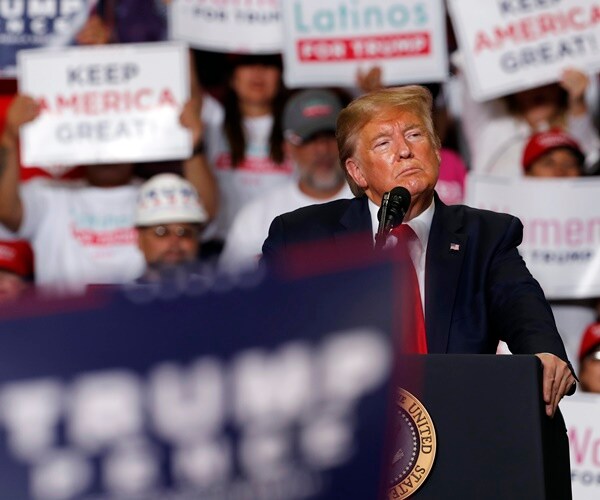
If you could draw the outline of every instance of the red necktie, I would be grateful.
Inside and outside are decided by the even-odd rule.
[[[417,244],[421,244],[412,228],[407,224],[401,224],[392,230],[391,234],[398,238],[398,242],[397,249],[402,252],[407,265],[401,267],[402,271],[401,279],[405,280],[403,289],[408,296],[402,298],[402,303],[400,309],[404,316],[401,320],[402,330],[404,334],[402,339],[401,348],[405,353],[427,354],[427,342],[424,318],[421,297],[416,271],[409,252],[409,243],[413,241]]]

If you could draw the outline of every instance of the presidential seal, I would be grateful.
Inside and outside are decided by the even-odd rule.
[[[420,401],[407,391],[398,388],[396,406],[393,450],[391,458],[389,499],[404,499],[410,497],[425,481],[432,467],[436,452],[436,437],[433,422],[427,411]]]

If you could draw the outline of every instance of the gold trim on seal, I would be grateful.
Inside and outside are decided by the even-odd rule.
[[[400,420],[400,425],[407,425],[406,429],[413,437],[414,445],[406,467],[395,477],[391,478],[388,499],[405,499],[409,497],[424,483],[432,468],[437,450],[437,441],[433,421],[425,408],[417,398],[406,390],[399,388],[397,395],[398,416]],[[396,450],[392,462],[392,466],[405,457],[411,450],[400,449]]]

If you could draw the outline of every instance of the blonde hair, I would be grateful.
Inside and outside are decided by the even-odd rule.
[[[432,114],[433,99],[428,89],[418,85],[411,85],[399,87],[381,89],[364,95],[354,100],[337,115],[336,134],[341,166],[346,176],[347,181],[354,195],[359,197],[365,192],[353,180],[346,169],[346,160],[354,155],[360,131],[369,122],[385,111],[392,109],[411,112],[421,117],[427,133],[432,144],[436,149],[440,149],[441,145],[440,140],[434,129]]]

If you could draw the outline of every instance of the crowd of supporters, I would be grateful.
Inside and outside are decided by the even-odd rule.
[[[189,160],[155,164],[84,165],[70,171],[47,171],[19,166],[19,128],[36,119],[40,107],[31,97],[17,94],[15,85],[4,81],[0,98],[0,132],[2,139],[0,182],[0,301],[14,300],[35,286],[59,290],[80,291],[88,285],[156,281],[176,265],[194,272],[194,261],[208,259],[227,273],[255,267],[271,219],[279,213],[310,204],[351,196],[338,163],[335,139],[335,115],[354,95],[382,86],[380,68],[357,75],[356,89],[286,89],[282,80],[283,64],[281,55],[220,54],[190,50],[190,99],[181,110],[181,123],[192,132],[194,148]],[[599,103],[590,99],[600,82],[597,75],[589,76],[583,69],[571,68],[558,75],[556,83],[478,104],[471,97],[458,54],[452,57],[451,82],[427,85],[435,99],[436,128],[442,140],[440,175],[437,189],[441,199],[450,205],[464,201],[466,173],[471,171],[511,177],[531,176],[550,177],[596,176],[599,172],[600,136],[597,128]],[[161,41],[167,36],[163,9],[158,1],[154,10],[135,1],[115,3],[108,0],[100,3],[74,41],[80,45]],[[578,352],[579,363],[590,373],[589,362],[600,367],[600,329],[589,327]],[[580,322],[597,323],[597,300],[557,302],[556,313],[581,308],[584,312]],[[74,223],[93,218],[104,230],[102,236]],[[579,340],[583,330],[562,333]],[[305,112],[313,105],[323,111],[315,115]],[[102,245],[89,244],[102,237]],[[588,390],[600,390],[590,383]],[[171,195],[170,203],[161,203]]]

